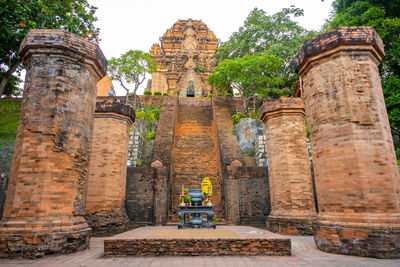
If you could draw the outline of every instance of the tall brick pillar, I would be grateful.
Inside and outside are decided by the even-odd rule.
[[[300,98],[292,98],[282,97],[282,98],[270,101],[264,103],[261,109],[261,119],[265,125],[266,137],[268,152],[268,170],[270,183],[271,212],[266,221],[266,225],[268,230],[282,234],[292,234],[296,235],[307,234],[313,234],[312,225],[316,215],[313,194],[312,182],[310,164],[307,146],[305,123],[305,116],[303,103]]]
[[[319,214],[314,227],[315,242],[318,248],[327,252],[384,258],[393,258],[400,257],[400,181],[388,119],[378,71],[378,65],[385,54],[382,41],[372,27],[341,27],[317,36],[305,42],[295,56],[296,68],[302,80],[302,92],[308,124],[310,128],[316,189],[318,198]]]
[[[107,62],[98,46],[94,43],[62,30],[30,30],[21,44],[20,57],[26,69],[25,88],[10,177],[3,218],[0,224],[0,257],[28,257],[79,251],[88,247],[90,230],[84,218],[85,196],[90,142],[92,135],[96,93],[96,82],[104,76]]]
[[[96,104],[94,130],[91,149],[90,163],[86,204],[86,218],[95,236],[101,236],[114,234],[125,230],[129,222],[124,205],[126,186],[127,167],[129,132],[130,125],[135,121],[135,111],[130,105],[114,102],[98,101]]]

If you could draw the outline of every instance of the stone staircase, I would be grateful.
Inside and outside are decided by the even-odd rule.
[[[180,98],[179,101],[177,118],[175,128],[174,144],[172,154],[172,171],[171,178],[173,191],[171,195],[172,207],[170,214],[170,222],[178,222],[176,214],[179,203],[180,188],[182,184],[186,188],[200,188],[203,178],[209,176],[213,186],[213,195],[210,200],[221,210],[219,203],[221,200],[221,172],[216,130],[211,103],[211,99],[193,98]]]

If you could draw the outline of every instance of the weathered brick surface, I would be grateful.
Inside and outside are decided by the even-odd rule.
[[[221,200],[221,177],[219,155],[215,124],[213,117],[212,107],[210,98],[179,98],[178,115],[175,130],[174,146],[172,152],[173,161],[172,172],[173,172],[172,181],[173,193],[172,198],[173,212],[179,205],[179,196],[181,192],[178,188],[183,184],[185,188],[201,188],[201,182],[205,177],[209,177],[213,186],[213,194],[210,198],[212,203],[221,210],[222,205],[219,205]]]
[[[223,191],[226,220],[231,224],[237,224],[259,226],[264,226],[266,218],[270,211],[270,203],[268,173],[267,167],[236,167],[228,170],[227,177],[224,181]]]
[[[305,115],[301,98],[282,98],[265,102],[261,109],[261,118],[265,125],[268,159],[268,166],[270,182],[271,208],[271,213],[267,219],[267,229],[276,232],[283,234],[312,234],[312,223],[316,216],[313,193],[310,164],[308,154],[305,125],[304,121]]]
[[[144,167],[128,168],[127,176],[126,193],[125,206],[130,222],[133,226],[150,225],[165,225],[167,221],[168,211],[168,192],[169,170],[166,166],[156,168]]]
[[[132,224],[137,225],[152,225],[153,219],[153,189],[152,184],[154,177],[155,168],[146,167],[140,166],[142,167],[130,168],[127,169],[126,194],[125,205],[128,216]]]
[[[175,128],[175,123],[177,115],[178,105],[178,97],[170,96],[163,96],[163,101],[156,137],[154,142],[152,155],[151,158],[151,162],[158,160],[165,166],[170,167],[172,159],[171,151],[173,147]]]
[[[90,229],[84,218],[85,195],[89,158],[89,143],[92,136],[96,91],[96,82],[105,76],[106,60],[96,44],[62,30],[30,30],[21,45],[20,56],[27,71],[21,113],[3,219],[0,224],[0,257],[26,257],[60,253],[68,253],[84,249],[88,246]]]
[[[168,218],[169,206],[168,208],[169,184],[169,170],[166,166],[155,167],[155,176],[153,180],[153,221],[153,225],[166,225]]]
[[[221,157],[222,170],[223,174],[226,170],[226,167],[232,163],[232,161],[237,160],[241,162],[244,165],[251,167],[256,166],[254,157],[247,157],[242,154],[239,147],[236,137],[232,132],[233,127],[233,123],[231,119],[232,111],[239,107],[240,107],[241,102],[235,98],[229,97],[213,97],[213,110],[215,123],[216,125],[219,148]]]
[[[168,96],[156,95],[152,95],[150,96],[144,95],[140,96],[138,96],[139,101],[145,105],[148,106],[158,106],[163,104],[163,99]]]
[[[384,53],[381,40],[371,27],[349,28],[339,28],[306,42],[303,49],[314,52],[299,63],[298,71],[302,81],[302,96],[304,101],[308,124],[310,128],[316,189],[318,197],[319,213],[314,229],[316,245],[324,251],[347,254],[385,258],[400,257],[400,198],[400,181],[378,70],[378,65]],[[323,45],[338,39],[337,46]],[[336,36],[346,36],[346,40],[339,40]],[[300,50],[297,58],[304,59]]]
[[[290,239],[278,239],[268,240],[255,238],[251,239],[221,238],[205,238],[201,239],[191,238],[187,239],[179,238],[164,238],[160,239],[154,238],[155,239],[119,240],[104,240],[104,255],[107,256],[200,256],[245,255],[249,256],[270,255],[290,256]]]
[[[93,235],[98,236],[114,234],[118,232],[124,231],[128,224],[128,218],[125,211],[124,203],[126,183],[126,167],[128,155],[128,141],[129,129],[135,118],[135,110],[129,105],[115,102],[97,101],[96,104],[94,128],[91,149],[91,159],[89,171],[85,213],[88,223],[92,230]]]

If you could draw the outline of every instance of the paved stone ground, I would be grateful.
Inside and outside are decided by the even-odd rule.
[[[57,266],[80,267],[93,266],[98,267],[105,266],[109,267],[114,266],[159,266],[166,267],[171,266],[175,267],[180,266],[225,266],[229,267],[244,266],[326,266],[349,266],[353,267],[362,266],[371,266],[375,267],[384,266],[400,266],[400,260],[386,260],[339,255],[325,253],[318,250],[315,245],[312,236],[290,236],[292,243],[292,256],[225,256],[217,257],[209,256],[201,257],[197,256],[191,257],[110,257],[107,258],[103,257],[103,242],[104,238],[91,238],[91,249],[73,254],[32,260],[20,260],[0,259],[0,266],[4,267],[9,266],[36,266],[40,267],[51,266]]]

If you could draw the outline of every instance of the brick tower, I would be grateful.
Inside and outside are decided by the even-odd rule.
[[[171,29],[167,29],[161,40],[161,46],[158,44],[154,44],[150,51],[153,60],[157,62],[158,67],[158,71],[152,74],[152,78],[149,82],[146,90],[165,92],[174,95],[194,97],[202,95],[205,96],[212,91],[207,82],[208,74],[213,72],[215,63],[212,57],[215,53],[218,46],[218,41],[212,30],[209,30],[206,24],[201,21],[189,19],[187,20],[180,20],[175,23]]]

